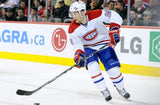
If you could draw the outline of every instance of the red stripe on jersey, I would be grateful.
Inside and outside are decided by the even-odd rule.
[[[101,75],[102,73],[99,74],[91,77],[92,79],[97,77]]]
[[[81,25],[79,24],[78,24],[74,21],[76,20],[73,20],[70,25],[68,31],[68,33],[73,33],[75,29],[79,27]]]
[[[103,10],[97,9],[95,10],[89,11],[86,13],[88,17],[89,21],[93,19],[98,18],[100,15],[101,17],[102,11]]]
[[[98,43],[84,45],[85,46],[92,46],[105,42],[109,42],[111,40],[102,40],[104,41],[96,42]]]
[[[110,79],[115,79],[119,78],[122,74],[121,72],[120,75],[114,78],[110,77]]]

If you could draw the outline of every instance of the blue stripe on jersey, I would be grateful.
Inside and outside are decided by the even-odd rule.
[[[123,76],[122,79],[116,82],[112,82],[116,84],[121,82],[123,80]]]
[[[94,83],[97,83],[102,81],[103,80],[105,79],[103,78],[99,79],[101,80],[94,81]]]

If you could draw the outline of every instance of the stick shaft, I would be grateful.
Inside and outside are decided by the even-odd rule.
[[[72,66],[61,73],[49,81],[45,83],[35,90],[37,90],[37,91],[41,89],[43,87],[55,80],[61,76],[69,71],[76,66],[76,64]],[[86,60],[93,56],[93,55],[97,53],[101,50],[108,47],[108,45],[107,47],[106,45],[102,47],[98,50],[97,50],[91,54],[87,57],[82,60]]]
[[[71,70],[78,65],[76,64],[72,66],[67,69],[58,75],[54,77],[54,78],[43,84],[36,89],[32,91],[28,91],[22,90],[21,89],[17,90],[17,94],[20,95],[30,95],[36,92],[50,83],[54,81],[61,76]],[[86,60],[93,56],[95,54],[104,49],[108,47],[108,45],[107,47],[106,45],[102,47],[91,54],[87,57],[82,60]]]

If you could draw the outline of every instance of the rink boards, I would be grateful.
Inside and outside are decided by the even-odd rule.
[[[71,44],[69,40],[68,33],[68,28],[69,24],[65,24],[43,23],[31,23],[25,22],[27,23],[17,22],[0,22],[0,58],[26,61],[35,62],[55,64],[66,65],[70,66],[74,65],[73,58],[74,52],[74,48]],[[123,26],[120,31],[121,38],[121,42],[117,45],[116,50],[119,59],[122,65],[121,70],[122,72],[127,73],[144,75],[151,76],[156,76],[160,77],[160,28],[156,27],[129,27]],[[103,66],[101,64],[101,69],[104,70]]]

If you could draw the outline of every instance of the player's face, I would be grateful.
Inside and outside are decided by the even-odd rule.
[[[74,19],[76,23],[80,23],[81,21],[80,15],[78,11],[73,12],[71,13],[73,18]]]

